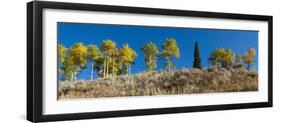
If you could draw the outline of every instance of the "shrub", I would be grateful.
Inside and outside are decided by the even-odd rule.
[[[59,86],[58,93],[59,99],[87,98],[108,97],[135,96],[159,95],[178,94],[204,93],[225,92],[253,91],[258,91],[258,73],[254,71],[249,72],[243,69],[232,69],[228,70],[224,68],[210,68],[205,70],[195,69],[190,69],[192,70],[185,69],[166,72],[162,71],[146,72],[139,73],[131,76],[124,75],[120,76],[104,78],[90,81],[59,82]]]

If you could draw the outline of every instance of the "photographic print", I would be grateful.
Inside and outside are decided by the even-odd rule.
[[[176,27],[147,26],[143,25],[118,25],[108,24],[57,22],[57,24],[58,62],[57,60],[58,99],[68,99],[118,97],[141,96],[172,95],[190,94],[243,92],[254,91],[258,91],[258,36],[259,32],[254,30],[232,30],[200,28]]]
[[[43,122],[88,119],[146,115],[209,111],[269,107],[273,106],[272,76],[273,60],[273,17],[268,15],[257,15],[183,10],[139,7],[104,5],[81,3],[54,2],[46,1],[31,1],[27,5],[27,120],[34,122]]]

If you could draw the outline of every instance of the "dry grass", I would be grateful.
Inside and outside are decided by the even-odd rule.
[[[59,83],[59,89],[58,91],[59,99],[67,99],[86,98],[109,97],[134,96],[162,95],[175,94],[207,93],[222,92],[230,92],[253,91],[258,91],[258,74],[255,72],[249,72],[242,69],[238,70],[238,69],[227,70],[223,68],[213,68],[211,69],[200,70],[198,69],[185,69],[168,72],[153,72],[149,73],[145,72],[130,76],[120,76],[108,78],[99,79],[91,81],[90,80],[86,81],[67,82],[67,81]]]

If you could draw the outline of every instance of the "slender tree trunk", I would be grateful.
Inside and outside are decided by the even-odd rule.
[[[74,81],[78,80],[77,79],[76,76],[77,72],[75,70],[74,75]]]
[[[92,61],[91,70],[91,78],[89,79],[93,80],[93,74],[94,70],[93,72],[94,63]]]
[[[72,72],[71,75],[71,82],[73,82],[74,78],[74,72]]]
[[[107,60],[107,64],[106,67],[107,65],[106,72],[106,77],[108,77],[109,65],[109,57]]]
[[[103,72],[103,79],[105,76],[106,64],[106,56],[103,57],[105,57],[104,61]]]
[[[74,68],[72,71],[71,78],[71,82],[75,81],[75,73],[76,69]]]
[[[112,76],[116,76],[115,75],[114,71],[115,73],[114,68],[115,63],[114,65],[115,61],[114,60],[116,59],[112,59],[112,63],[113,61],[112,66]]]
[[[129,75],[131,75],[131,65],[129,63],[128,67],[129,65],[128,69],[129,67]]]
[[[127,69],[127,75],[129,75],[129,65],[126,65]]]
[[[249,72],[250,66],[250,64],[247,64],[247,69]]]
[[[124,73],[123,63],[119,64],[122,66],[120,66],[121,68],[121,74],[125,74]]]
[[[169,64],[168,65],[168,71],[170,71],[171,67],[171,61],[169,56],[168,59],[169,63],[168,61]]]
[[[150,55],[149,60],[149,65],[150,63],[149,68],[149,72],[151,72],[153,68],[153,66],[151,66],[152,58]]]
[[[75,81],[77,81],[77,72],[75,72]]]
[[[102,73],[100,71],[96,71],[97,77],[98,80],[100,78],[99,74]]]

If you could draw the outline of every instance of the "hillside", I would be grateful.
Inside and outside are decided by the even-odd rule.
[[[162,71],[150,72],[144,72],[129,76],[125,75],[121,76],[102,78],[91,81],[89,80],[85,81],[81,81],[69,82],[70,81],[59,82],[58,94],[60,99],[90,98],[105,97],[135,96],[159,95],[178,94],[206,93],[225,92],[258,91],[258,75],[256,71],[249,72],[243,69],[235,69],[227,70],[223,68],[211,68],[203,70],[195,69],[186,69],[178,70],[167,72]]]

